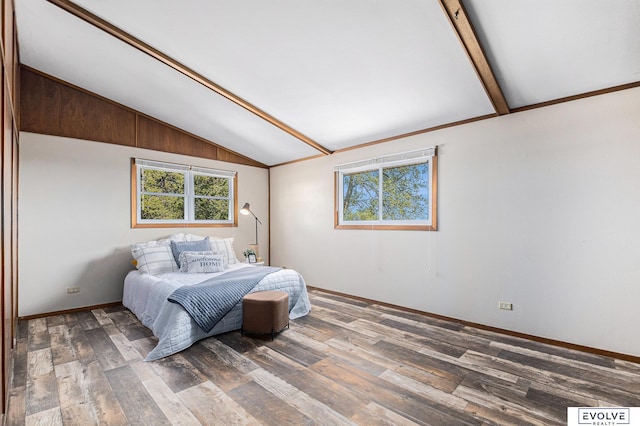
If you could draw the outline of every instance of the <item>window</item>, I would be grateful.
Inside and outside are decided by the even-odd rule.
[[[436,147],[415,151],[336,166],[336,215],[335,228],[340,229],[393,229],[436,230],[436,208],[437,166]]]
[[[132,227],[138,227],[201,226],[236,226],[236,217],[237,202],[235,194],[236,172],[200,168],[185,165],[163,163],[138,159],[132,159]]]

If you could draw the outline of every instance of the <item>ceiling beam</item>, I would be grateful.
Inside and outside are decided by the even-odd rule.
[[[195,81],[266,121],[298,139],[328,156],[332,151],[318,143],[245,100],[220,86],[190,68],[140,40],[81,7],[67,0],[46,0],[51,3],[92,25],[102,30],[123,42],[161,62]]]
[[[441,5],[466,52],[478,76],[498,115],[508,114],[510,111],[509,107],[481,46],[471,23],[460,0],[440,0]]]

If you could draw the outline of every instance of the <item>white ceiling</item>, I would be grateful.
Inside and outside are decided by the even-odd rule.
[[[286,0],[161,0],[77,0],[72,2],[147,44],[237,96],[330,151],[495,113],[490,99],[438,0],[332,0],[312,1]],[[15,0],[21,63],[154,117],[265,164],[273,165],[317,155],[321,152],[295,136],[109,34],[45,0]],[[526,1],[468,0],[463,3],[510,109],[640,81],[640,0],[532,0]]]

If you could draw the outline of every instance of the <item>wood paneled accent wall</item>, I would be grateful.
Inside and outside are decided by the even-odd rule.
[[[21,111],[20,130],[25,131],[149,149],[265,168],[267,166],[191,134],[154,119],[121,105],[24,66],[20,70]]]
[[[17,316],[17,229],[18,147],[18,103],[16,87],[19,78],[18,65],[18,51],[13,3],[11,0],[1,0],[0,7],[2,27],[0,39],[0,56],[2,57],[1,112],[2,119],[0,156],[1,196],[0,223],[1,227],[0,246],[1,269],[0,278],[2,289],[0,296],[0,307],[2,311],[2,343],[0,347],[0,356],[2,367],[0,371],[0,392],[2,396],[2,413],[6,412],[8,384],[11,376],[16,321]]]

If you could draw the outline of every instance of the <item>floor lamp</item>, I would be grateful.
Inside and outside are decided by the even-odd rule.
[[[259,254],[258,233],[258,223],[263,224],[254,213],[250,209],[250,204],[246,202],[240,211],[241,214],[246,215],[252,214],[255,219],[255,244],[251,244],[249,248],[253,249],[256,254],[256,258],[258,262],[263,261]]]

